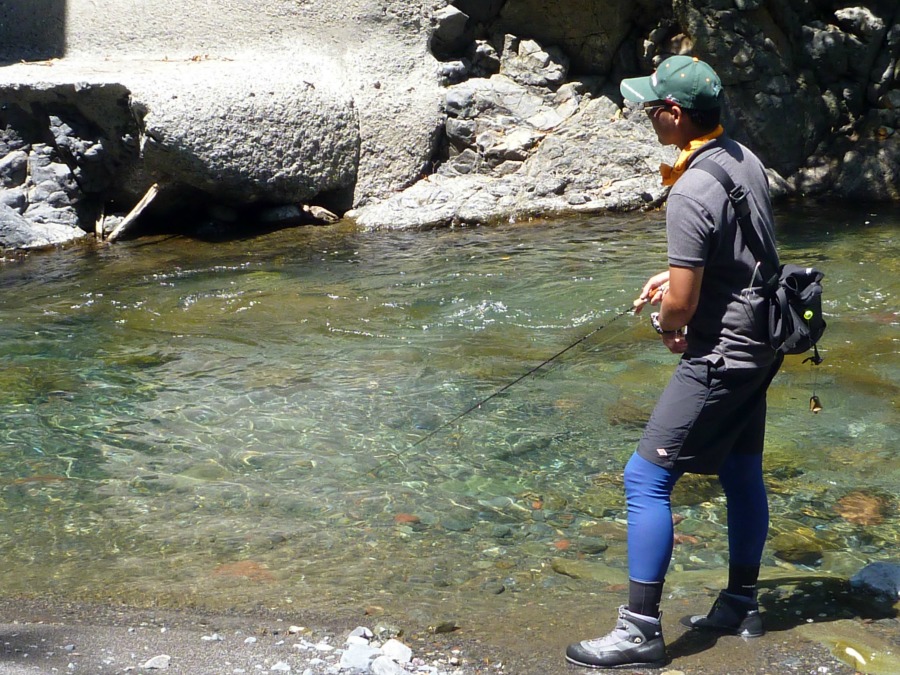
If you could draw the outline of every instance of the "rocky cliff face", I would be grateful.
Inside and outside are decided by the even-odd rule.
[[[711,63],[724,79],[729,133],[756,150],[770,168],[775,195],[825,196],[866,200],[900,200],[900,9],[895,0],[873,0],[851,7],[829,0],[578,0],[562,4],[545,0],[348,0],[332,3],[244,0],[211,17],[207,4],[188,0],[172,12],[150,2],[102,17],[88,0],[43,0],[49,21],[37,24],[15,8],[0,9],[0,57],[15,63],[0,70],[0,247],[26,248],[59,243],[91,231],[102,237],[155,184],[160,194],[142,218],[170,220],[189,211],[191,222],[264,223],[269,207],[292,206],[286,222],[302,221],[300,205],[320,204],[353,217],[364,227],[425,227],[581,211],[638,208],[663,201],[655,166],[672,157],[672,150],[659,147],[645,119],[624,115],[617,87],[620,78],[648,72],[672,53],[692,53]]]

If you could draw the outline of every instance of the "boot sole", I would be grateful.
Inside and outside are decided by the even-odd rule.
[[[681,624],[695,631],[711,633],[722,635],[728,635],[749,638],[758,638],[765,635],[765,631],[757,633],[752,633],[731,628],[708,625],[704,625],[692,623],[692,616],[685,616],[680,621]]]
[[[668,659],[660,661],[641,663],[636,663],[632,662],[615,665],[600,665],[583,662],[572,658],[566,655],[566,660],[575,665],[595,669],[613,669],[636,668],[661,668],[665,666],[669,663]]]

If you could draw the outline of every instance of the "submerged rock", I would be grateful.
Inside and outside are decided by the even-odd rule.
[[[813,565],[818,563],[822,558],[825,548],[823,543],[811,535],[798,532],[786,532],[777,535],[771,540],[770,545],[776,557],[786,561],[798,564]]]
[[[894,645],[881,639],[855,621],[843,620],[833,622],[815,623],[800,625],[797,629],[802,636],[825,645],[835,658],[855,669],[859,673],[867,675],[895,675],[900,672],[900,655]]]
[[[835,511],[846,520],[853,523],[865,526],[877,525],[882,523],[888,510],[888,498],[862,491],[856,491],[848,494],[840,499],[835,507]]]
[[[852,587],[857,590],[869,593],[894,603],[900,600],[900,564],[889,562],[876,562],[868,565],[851,578],[850,582]]]
[[[615,585],[627,582],[627,573],[624,569],[614,568],[602,563],[564,558],[554,558],[551,562],[552,569],[557,573],[576,579],[597,582],[609,585]]]

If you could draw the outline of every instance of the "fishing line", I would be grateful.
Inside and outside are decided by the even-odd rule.
[[[422,444],[456,422],[473,412],[546,366],[555,361],[568,352],[586,341],[594,335],[608,327],[624,316],[634,311],[635,306],[631,306],[621,311],[608,321],[596,327],[580,338],[535,366],[514,380],[508,383],[488,396],[480,400],[448,421],[442,424],[415,442],[409,448],[410,450]]]

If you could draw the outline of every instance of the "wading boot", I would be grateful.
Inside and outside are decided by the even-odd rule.
[[[681,620],[682,624],[694,629],[751,638],[761,636],[765,633],[757,602],[753,599],[721,591],[708,614],[685,617]]]
[[[666,651],[660,622],[653,622],[628,611],[624,606],[619,608],[618,620],[614,629],[605,636],[569,645],[566,651],[566,659],[576,665],[594,668],[659,667],[667,663]]]

